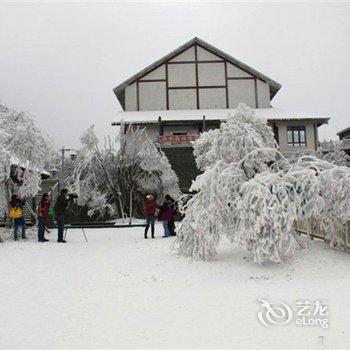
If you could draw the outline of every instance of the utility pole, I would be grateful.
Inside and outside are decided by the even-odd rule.
[[[64,180],[64,162],[65,154],[65,150],[64,145],[61,150],[61,168],[59,180],[59,191],[63,188]]]
[[[59,180],[59,191],[63,189],[65,178],[64,180],[64,176],[65,158],[65,152],[68,151],[75,151],[75,149],[71,148],[66,148],[63,146],[62,145],[61,154],[61,168]]]

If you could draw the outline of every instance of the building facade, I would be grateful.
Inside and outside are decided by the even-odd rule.
[[[182,190],[187,190],[192,180],[198,172],[193,161],[191,142],[199,137],[200,133],[211,128],[216,128],[239,103],[244,103],[255,110],[256,115],[266,118],[273,130],[281,151],[287,155],[301,148],[317,149],[318,145],[318,127],[327,122],[329,117],[286,111],[271,107],[271,101],[282,86],[277,82],[227,54],[198,38],[194,38],[125,81],[113,90],[123,109],[118,116],[113,125],[130,124],[145,127],[150,137],[162,147],[179,177]]]

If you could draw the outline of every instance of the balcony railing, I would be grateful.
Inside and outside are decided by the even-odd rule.
[[[191,145],[191,142],[196,140],[200,137],[199,136],[198,134],[194,134],[190,135],[167,135],[159,136],[158,140],[161,145],[173,145],[171,146],[178,145]]]

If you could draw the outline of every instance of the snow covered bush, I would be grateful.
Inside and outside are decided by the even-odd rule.
[[[339,166],[346,166],[350,167],[350,156],[346,152],[342,150],[340,144],[336,142],[330,141],[330,150],[328,151],[323,150],[321,147],[315,151],[308,149],[301,149],[294,152],[290,155],[289,159],[291,163],[297,162],[299,158],[306,156],[313,156]]]
[[[7,207],[10,196],[14,190],[23,196],[33,196],[37,194],[40,188],[41,179],[40,174],[44,167],[45,162],[52,152],[52,145],[45,133],[39,129],[31,117],[25,113],[17,111],[0,104],[0,211],[1,215]]]
[[[193,145],[194,149],[193,153],[196,159],[197,167],[202,170],[206,170],[212,167],[217,161],[221,160],[228,164],[239,161],[252,151],[259,148],[278,148],[271,128],[267,126],[265,120],[254,117],[254,111],[249,109],[246,105],[241,104],[235,111],[234,115],[229,116],[227,122],[221,124],[219,129],[211,130],[202,134],[200,138]]]
[[[331,140],[331,150],[328,152],[323,153],[322,150],[319,150],[319,153],[323,155],[320,158],[330,163],[340,166],[346,166],[350,167],[350,157],[345,151],[341,149],[339,145],[334,143]]]
[[[82,147],[78,154],[78,160],[72,176],[69,181],[71,187],[78,195],[78,205],[89,207],[89,215],[98,214],[103,215],[108,213],[117,217],[138,216],[143,212],[143,197],[145,193],[151,192],[158,196],[169,194],[176,198],[180,195],[177,177],[164,153],[155,146],[144,129],[129,127],[125,135],[120,134],[116,140],[106,139],[103,149],[100,149],[98,139],[95,134],[93,125],[81,136]]]
[[[312,156],[302,157],[292,164],[279,152],[272,130],[264,120],[255,117],[252,110],[241,103],[233,115],[229,115],[226,122],[222,122],[219,129],[204,133],[193,145],[198,167],[204,171],[192,184],[191,190],[196,192],[182,208],[185,217],[178,230],[176,245],[180,255],[210,261],[215,255],[217,246],[222,235],[227,236],[231,242],[237,243],[244,249],[252,254],[255,262],[262,263],[267,261],[280,262],[294,252],[296,242],[293,233],[293,223],[297,220],[317,219],[328,234],[333,244],[342,245],[341,236],[342,229],[349,218],[350,188],[349,183],[350,169],[332,164]],[[344,194],[335,196],[340,190]]]
[[[350,219],[350,171],[349,167],[335,165],[324,160],[320,160],[314,157],[301,157],[298,162],[292,165],[290,172],[300,178],[304,173],[304,180],[307,173],[311,174],[309,184],[303,184],[303,201],[299,215],[300,218],[315,219],[326,234],[326,240],[328,240],[331,246],[336,247],[345,248],[346,245],[345,238],[348,233],[348,229],[347,225]]]

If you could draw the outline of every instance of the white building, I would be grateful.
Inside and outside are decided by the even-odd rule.
[[[125,81],[113,90],[123,109],[118,115],[113,125],[130,124],[146,127],[150,137],[161,145],[179,176],[181,189],[186,190],[197,173],[193,159],[190,141],[195,140],[204,130],[218,127],[221,121],[226,119],[229,112],[242,102],[255,109],[256,115],[266,118],[273,129],[277,141],[282,152],[287,155],[296,149],[305,148],[316,149],[318,145],[318,127],[328,122],[329,118],[325,116],[280,110],[271,106],[271,101],[281,87],[279,83],[198,38],[194,38]]]

